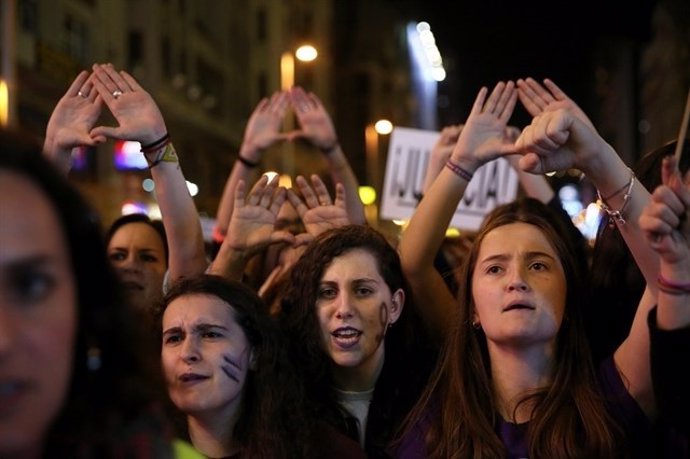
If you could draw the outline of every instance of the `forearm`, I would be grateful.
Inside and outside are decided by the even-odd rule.
[[[432,269],[435,255],[439,250],[444,239],[447,228],[467,187],[468,182],[447,168],[443,168],[416,209],[407,227],[402,235],[399,250],[403,267],[408,275],[413,275],[417,272],[426,272]]]
[[[437,156],[432,153],[428,162],[425,177],[423,188],[423,194],[426,194],[429,189],[436,178],[439,174],[445,164],[446,158]]]
[[[228,227],[234,208],[234,194],[238,183],[241,179],[246,183],[250,183],[252,177],[256,172],[256,168],[249,165],[239,160],[236,160],[227,179],[217,212],[216,223],[218,229],[222,235],[226,235]],[[244,146],[240,150],[239,156],[253,163],[258,163],[260,159],[254,150]]]
[[[43,145],[43,155],[50,160],[58,169],[61,172],[66,176],[71,169],[72,163],[72,149],[59,148],[52,137],[47,136]]]
[[[659,328],[663,330],[672,330],[684,328],[690,326],[690,286],[690,260],[683,263],[671,264],[663,262],[660,265],[660,280],[664,283],[668,282],[670,285],[660,285],[658,292],[658,300],[657,323]],[[685,291],[681,288],[674,288],[673,286],[685,286]]]
[[[224,242],[221,247],[216,257],[209,268],[209,273],[224,277],[228,279],[241,281],[247,262],[247,258],[244,251],[234,249],[228,244]]]
[[[363,205],[359,197],[359,183],[344,153],[338,144],[333,150],[323,153],[328,164],[331,177],[334,183],[342,183],[345,189],[345,198],[348,217],[352,224],[365,224],[366,222]]]
[[[631,180],[631,171],[610,146],[606,145],[606,149],[593,161],[588,169],[583,171],[597,189],[608,207],[613,211],[622,209],[621,215],[623,220],[613,219],[643,275],[651,291],[656,291],[656,281],[659,270],[659,255],[651,249],[644,234],[638,224],[638,220],[644,208],[650,199],[650,194],[639,181],[635,178],[626,203],[625,195],[628,195],[628,186]],[[605,213],[604,218],[608,218]]]
[[[203,273],[206,268],[205,251],[201,227],[197,210],[187,188],[186,181],[178,163],[163,161],[151,169],[151,174],[156,186],[156,196],[161,212],[169,249],[169,267],[171,280],[174,281],[182,277],[189,277]]]

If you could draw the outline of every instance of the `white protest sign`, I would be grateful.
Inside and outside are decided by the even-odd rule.
[[[413,213],[422,195],[423,184],[431,149],[440,136],[439,132],[396,127],[391,134],[385,174],[380,213],[382,218],[402,220],[409,219]],[[472,231],[477,230],[486,214],[499,205],[513,201],[517,197],[518,176],[506,159],[500,158],[486,164],[476,171],[472,180],[468,186],[449,226]]]

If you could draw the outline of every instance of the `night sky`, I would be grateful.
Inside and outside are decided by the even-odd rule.
[[[442,124],[461,122],[465,119],[478,90],[483,85],[491,86],[500,80],[531,76],[538,79],[550,77],[586,110],[593,80],[592,53],[597,42],[613,38],[644,42],[650,39],[650,23],[654,0],[639,0],[633,4],[629,2],[600,0],[562,1],[558,0],[492,1],[483,0],[471,1],[410,0],[401,2],[392,2],[399,8],[405,8],[411,19],[428,21],[437,40],[437,44],[446,62],[447,79],[439,85]],[[519,107],[514,115],[518,125],[527,121],[526,113]]]

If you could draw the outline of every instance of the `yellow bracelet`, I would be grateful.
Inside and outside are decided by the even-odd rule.
[[[162,162],[166,162],[179,163],[179,159],[176,153],[176,151],[172,143],[167,143],[164,149],[160,150],[158,154],[155,159],[149,162],[149,169],[153,168]],[[147,159],[148,162],[148,156]]]

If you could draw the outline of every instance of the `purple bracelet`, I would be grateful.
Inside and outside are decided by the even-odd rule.
[[[680,283],[671,281],[666,279],[660,274],[657,277],[657,281],[659,289],[667,293],[676,294],[690,294],[690,283]]]
[[[469,172],[456,163],[449,159],[445,165],[453,172],[458,176],[464,179],[468,182],[472,181],[473,174]]]

